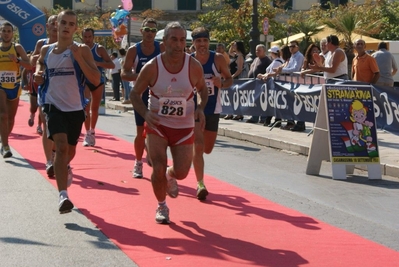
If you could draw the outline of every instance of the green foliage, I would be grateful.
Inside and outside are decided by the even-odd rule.
[[[220,4],[220,1],[212,0],[203,4],[205,13],[198,16],[198,21],[190,25],[191,29],[201,26],[203,26],[209,29],[211,34],[211,38],[223,43],[227,44],[234,40],[243,40],[246,45],[246,50],[249,50],[250,33],[252,26],[252,19],[251,15],[253,11],[252,5],[250,5],[248,0],[237,0],[240,8],[234,9],[230,4]],[[267,17],[269,20],[270,29],[269,34],[273,35],[277,38],[281,38],[285,36],[285,32],[283,24],[276,21],[276,15],[281,13],[284,11],[270,5],[270,1],[266,0],[258,0],[258,29],[262,34],[262,28],[263,18]]]
[[[78,29],[74,36],[74,40],[78,42],[82,42],[82,35],[81,35],[83,28],[92,28],[96,30],[105,29],[111,29],[112,27],[109,21],[111,14],[111,10],[88,10],[75,10],[77,15],[78,25]],[[119,45],[114,42],[113,37],[95,37],[94,41],[99,43],[103,45],[107,49],[118,49]],[[49,9],[43,8],[42,10],[46,15],[46,19],[52,15],[56,15],[60,13],[64,8],[58,7],[54,9]]]

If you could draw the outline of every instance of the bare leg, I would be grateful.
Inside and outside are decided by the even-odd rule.
[[[144,151],[145,145],[145,137],[143,137],[144,127],[145,126],[136,126],[136,130],[137,134],[134,140],[134,144],[136,159],[136,160],[141,162]],[[147,152],[148,154],[148,151]]]
[[[159,136],[152,134],[147,134],[147,144],[149,148],[150,155],[152,162],[152,170],[151,180],[154,193],[156,198],[158,202],[164,202],[166,198],[166,186],[167,186],[165,174],[167,165],[167,141]]]

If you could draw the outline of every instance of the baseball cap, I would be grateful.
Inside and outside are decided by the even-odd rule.
[[[268,51],[268,52],[277,53],[279,52],[279,47],[278,46],[275,46],[271,47]]]

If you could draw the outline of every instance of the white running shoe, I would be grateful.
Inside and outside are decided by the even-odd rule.
[[[143,173],[142,171],[143,167],[143,163],[140,161],[135,161],[135,163],[133,171],[133,178],[143,178]]]
[[[158,208],[156,210],[156,214],[155,219],[157,223],[162,224],[170,224],[169,213],[169,208],[165,205],[161,205],[163,206],[158,206]]]
[[[71,212],[74,206],[72,202],[68,199],[70,198],[60,195],[59,200],[59,210],[60,214],[63,214]]]
[[[84,140],[82,145],[85,147],[86,147],[90,146],[91,140],[91,133],[88,131],[85,135]]]
[[[166,190],[168,195],[172,198],[177,198],[177,197],[179,193],[178,185],[176,179],[172,177],[168,174],[168,169],[170,168],[167,168],[166,173],[167,184],[167,188]]]

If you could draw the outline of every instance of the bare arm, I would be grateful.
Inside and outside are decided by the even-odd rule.
[[[155,81],[157,74],[157,67],[154,59],[145,65],[141,70],[137,78],[133,88],[130,94],[130,99],[134,108],[145,120],[149,127],[153,128],[159,124],[159,118],[156,111],[149,111],[142,99],[141,95],[148,87],[153,85]]]
[[[380,73],[379,72],[375,72],[373,75],[373,76],[370,83],[373,84],[375,84],[378,80],[380,76]]]
[[[11,60],[15,61],[13,62],[18,62],[18,59],[20,65],[28,70],[32,69],[32,64],[31,66],[30,60],[26,53],[25,49],[19,44],[16,44],[15,47],[16,51],[20,57],[20,59],[16,58]]]
[[[98,46],[97,48],[97,52],[103,60],[104,61],[100,62],[95,61],[96,66],[108,69],[112,69],[116,66],[115,65],[111,59],[105,48],[102,46]]]
[[[34,75],[34,82],[39,85],[43,84],[44,82],[44,77],[43,75],[45,71],[45,66],[44,59],[49,47],[50,46],[46,45],[44,47],[43,45],[40,51],[39,57],[36,64],[36,69]]]
[[[34,60],[32,59],[36,56],[37,58],[40,54],[40,52],[44,42],[43,38],[42,40],[40,40],[36,43],[35,48],[33,52],[32,54],[31,52],[31,57],[30,59],[32,64],[34,64]]]
[[[81,44],[80,45],[72,44],[70,48],[73,54],[74,58],[77,62],[82,70],[85,76],[89,81],[91,83],[97,86],[100,82],[101,75],[96,65],[92,54],[89,47],[87,45]]]
[[[124,63],[122,66],[121,76],[122,80],[130,81],[134,81],[137,79],[138,75],[137,73],[133,73],[133,69],[134,61],[136,57],[137,53],[137,47],[135,46],[133,46],[128,49]]]

